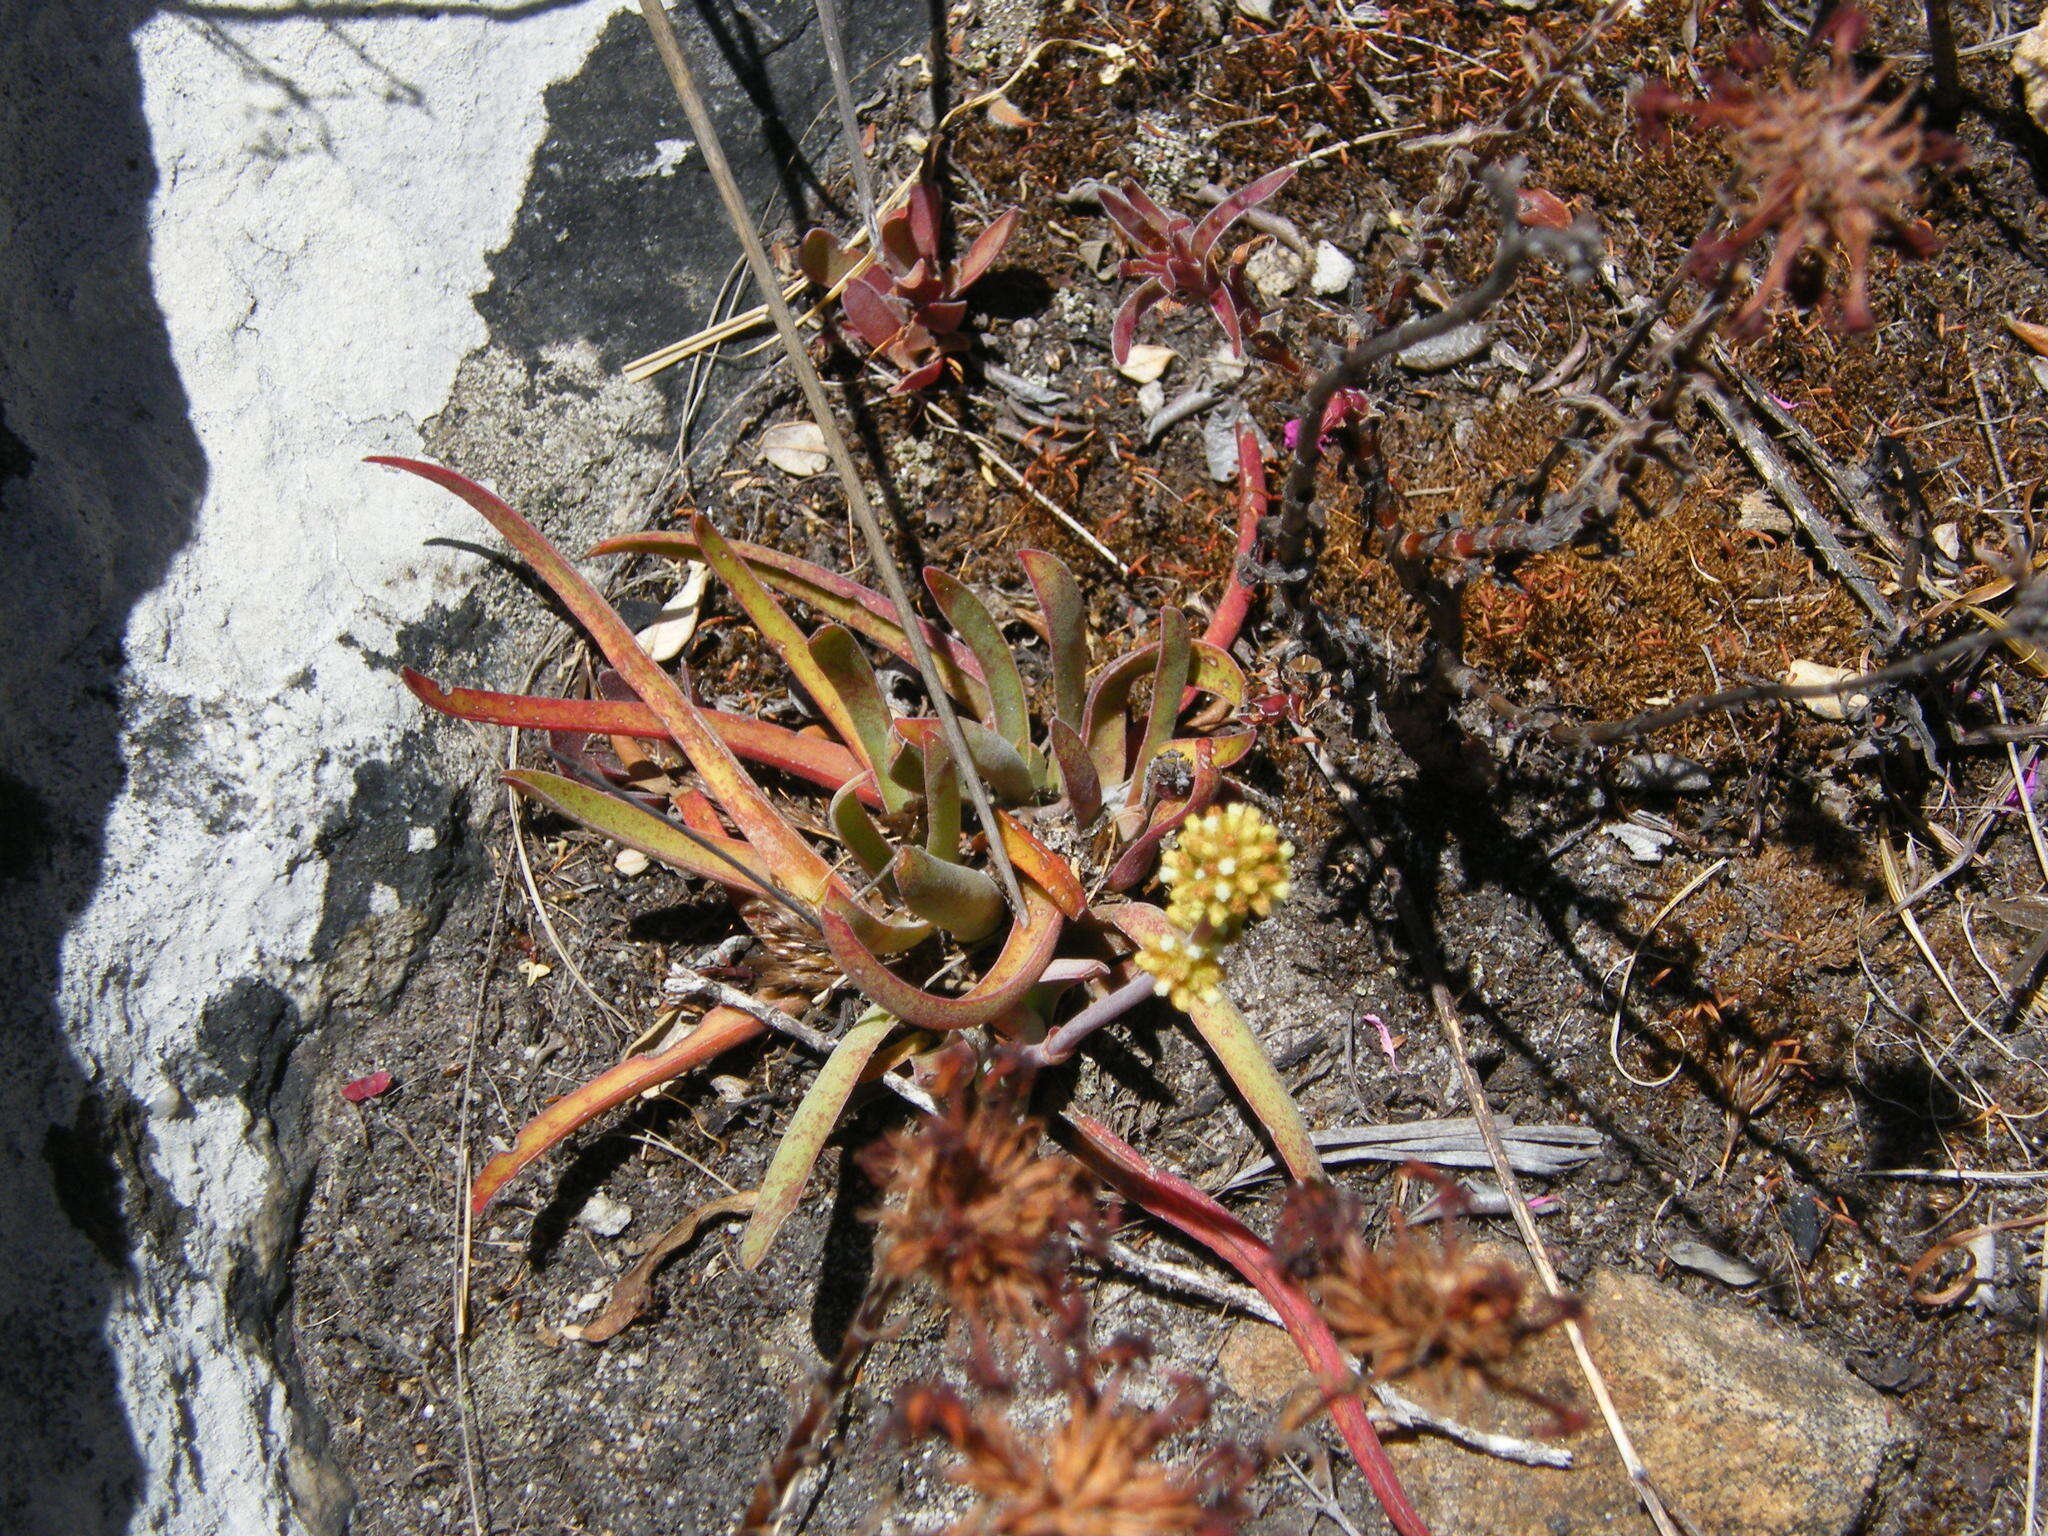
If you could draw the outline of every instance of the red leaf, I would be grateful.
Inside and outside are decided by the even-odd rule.
[[[360,1103],[379,1096],[389,1090],[393,1081],[391,1073],[385,1070],[380,1070],[347,1083],[341,1090],[342,1097],[352,1103]]]

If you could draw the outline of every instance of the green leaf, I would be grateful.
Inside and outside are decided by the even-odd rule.
[[[959,723],[971,758],[997,800],[1009,804],[1025,804],[1036,798],[1038,783],[1028,763],[1009,742],[977,721],[962,719]],[[937,721],[929,718],[900,718],[893,722],[898,733],[930,758],[934,743],[942,740]]]
[[[1197,1005],[1186,1013],[1262,1127],[1266,1131],[1281,1162],[1298,1181],[1322,1178],[1322,1167],[1301,1112],[1248,1023],[1229,1000],[1219,995],[1214,1001]],[[1127,903],[1108,908],[1106,913],[1123,933],[1139,944],[1181,932],[1160,908],[1142,903]]]
[[[889,598],[835,572],[763,546],[732,540],[729,545],[769,587],[842,624],[914,667],[915,657]],[[952,696],[980,713],[989,706],[979,664],[969,647],[920,619],[943,685]],[[653,554],[681,560],[704,558],[693,537],[679,532],[642,532],[606,540],[593,548],[592,554]]]
[[[893,813],[902,810],[914,796],[884,773],[894,741],[890,726],[891,714],[880,693],[872,664],[851,632],[838,624],[827,624],[809,639],[809,651],[814,661],[843,702],[858,738],[858,748],[868,767],[876,772],[885,809]]]
[[[828,810],[829,819],[837,835],[871,879],[888,870],[892,856],[891,846],[859,800],[855,784],[849,783],[834,794]]]
[[[991,696],[992,711],[985,721],[1021,752],[1029,747],[1030,725],[1028,702],[1015,657],[989,610],[976,593],[947,572],[928,566],[924,573],[925,582],[946,619],[974,653],[979,662]]]
[[[511,770],[501,775],[505,783],[585,827],[680,870],[716,882],[730,891],[759,896],[774,896],[757,867],[761,862],[755,851],[743,842],[685,828],[655,813],[577,780],[538,770]]]
[[[772,593],[707,519],[700,515],[693,519],[693,528],[706,562],[728,587],[759,633],[812,699],[839,740],[865,759],[866,767],[878,770],[883,760],[871,755],[857,712],[840,693],[830,672],[815,658],[809,640]],[[873,702],[880,708],[878,693]]]
[[[1046,622],[1053,686],[1052,719],[1066,724],[1072,732],[1079,733],[1085,720],[1086,680],[1090,667],[1086,609],[1078,583],[1067,564],[1048,552],[1026,548],[1019,554]]]
[[[965,944],[976,943],[994,931],[1006,910],[1002,892],[993,879],[982,871],[942,860],[920,848],[907,846],[897,848],[892,868],[899,894],[906,907]]]
[[[871,1009],[846,1032],[812,1080],[791,1117],[759,1186],[756,1204],[739,1242],[739,1261],[751,1271],[763,1262],[778,1232],[796,1206],[817,1159],[873,1055],[900,1021],[878,1009]]]
[[[1169,741],[1189,674],[1190,658],[1186,619],[1178,606],[1168,606],[1161,613],[1161,632],[1146,731],[1130,773],[1133,799],[1143,797],[1146,772],[1158,751]]]
[[[935,858],[950,863],[959,863],[962,826],[962,808],[958,771],[942,735],[933,732],[923,749],[926,827],[925,849]]]
[[[1103,667],[1092,680],[1082,736],[1088,745],[1105,793],[1125,783],[1131,776],[1127,770],[1130,698],[1139,679],[1158,667],[1158,642],[1153,642],[1120,656]],[[1223,651],[1196,640],[1188,645],[1194,688],[1220,696],[1235,707],[1242,704],[1245,694],[1245,678],[1241,667]]]

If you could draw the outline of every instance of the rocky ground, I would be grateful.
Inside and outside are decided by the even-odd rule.
[[[1863,706],[1758,699],[1603,743],[1584,728],[1744,682],[1872,669],[1981,630],[2009,609],[2043,475],[2043,142],[2009,62],[2022,15],[1957,12],[1963,69],[1948,123],[1969,157],[1922,173],[1939,258],[1871,261],[1872,332],[1842,335],[1840,262],[1803,268],[1763,334],[1699,347],[1704,373],[1667,414],[1672,458],[1579,539],[1525,557],[1496,548],[1402,572],[1366,534],[1362,485],[1326,472],[1314,643],[1294,646],[1270,609],[1240,647],[1276,714],[1249,779],[1300,848],[1298,891],[1233,961],[1228,984],[1319,1130],[1434,1122],[1470,1113],[1426,983],[1447,973],[1491,1109],[1508,1121],[1596,1132],[1591,1158],[1532,1181],[1552,1263],[1586,1301],[1591,1342],[1649,1478],[1700,1533],[2015,1530],[2022,1524],[2037,1330],[2040,1029],[2033,993],[2047,860],[2031,813],[2042,666],[2025,644],[1964,647]],[[1670,350],[1621,356],[1639,298],[1670,283],[1675,324],[1701,303],[1682,265],[1732,176],[1726,141],[1696,124],[1649,145],[1631,103],[1650,77],[1695,98],[1746,32],[1743,6],[1628,5],[1588,41],[1593,6],[1414,2],[1372,6],[964,8],[953,16],[938,84],[915,55],[875,77],[863,107],[885,177],[911,170],[943,97],[954,216],[970,231],[1015,204],[1021,228],[981,292],[965,380],[891,400],[844,347],[819,343],[900,530],[928,561],[1014,600],[1019,546],[1058,549],[1084,577],[1098,634],[1128,637],[1166,600],[1207,609],[1228,575],[1237,495],[1207,447],[1242,407],[1277,446],[1311,371],[1340,344],[1474,287],[1497,235],[1460,155],[1527,158],[1526,185],[1598,225],[1604,255],[1583,284],[1539,262],[1476,329],[1374,376],[1380,462],[1405,532],[1477,535],[1522,521],[1526,480],[1562,441],[1554,488],[1660,402]],[[615,1060],[663,1010],[662,976],[735,930],[721,901],[561,823],[482,810],[501,739],[477,737],[479,833],[496,885],[454,914],[396,1014],[363,1027],[312,1097],[322,1152],[293,1274],[299,1358],[366,1530],[695,1531],[729,1526],[867,1280],[871,1194],[850,1155],[896,1122],[879,1103],[848,1124],[764,1269],[745,1272],[715,1226],[663,1271],[655,1313],[601,1347],[575,1336],[650,1241],[696,1205],[755,1183],[812,1063],[784,1048],[742,1054],[576,1137],[470,1225],[459,1213],[465,1175],[547,1101]],[[1266,207],[1249,273],[1277,343],[1262,366],[1230,369],[1204,312],[1148,319],[1150,381],[1113,366],[1108,331],[1123,285],[1086,182],[1128,174],[1183,208],[1293,158],[1309,162]],[[786,376],[770,370],[699,414],[675,474],[639,500],[649,523],[703,509],[729,531],[839,566],[850,561],[840,495],[766,434],[799,414]],[[1050,1092],[1213,1189],[1262,1155],[1260,1139],[1171,1012],[1158,1007],[1116,1026]],[[958,1511],[944,1456],[888,1436],[901,1388],[950,1371],[943,1318],[910,1304],[847,1399],[834,1452],[786,1515],[784,1529],[936,1530]],[[1158,1268],[1204,1261],[1134,1222],[1092,1283],[1099,1331],[1133,1330],[1219,1393],[1208,1434],[1257,1441],[1298,1383],[1271,1330]],[[1395,1458],[1431,1528],[1545,1532],[1645,1524],[1599,1418],[1567,1440],[1572,1470],[1539,1469],[1419,1434]],[[567,540],[593,519],[558,506],[575,418],[527,418],[480,358],[476,404],[428,433],[429,450],[490,481]],[[1380,1528],[1357,1473],[1311,1429],[1253,1489],[1254,1529]],[[715,701],[795,717],[796,705],[714,596],[687,657]],[[576,646],[552,635],[503,676],[474,676],[454,646],[417,658],[450,680],[571,692],[586,681]],[[1877,4],[1857,69],[1890,61],[1896,91],[1933,89],[1918,6]],[[1527,1437],[1544,1414],[1507,1396],[1445,1387],[1431,1405],[1477,1427]],[[1588,1385],[1553,1335],[1518,1374],[1536,1393],[1588,1407]],[[674,571],[620,570],[612,590],[638,622],[677,595]],[[1342,1171],[1375,1208],[1418,1194],[1380,1162]],[[674,337],[641,334],[583,374],[593,402],[626,357]],[[1259,1231],[1274,1218],[1270,1183],[1230,1196]],[[1804,29],[1764,6],[1761,31],[1785,58]],[[338,1090],[375,1069],[396,1086],[358,1104]],[[1476,1217],[1475,1240],[1514,1248],[1509,1224]],[[1161,426],[1192,389],[1216,398]]]

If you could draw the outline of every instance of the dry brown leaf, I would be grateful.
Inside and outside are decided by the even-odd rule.
[[[563,1329],[565,1335],[592,1344],[604,1343],[651,1309],[653,1299],[652,1278],[659,1266],[676,1251],[692,1242],[704,1223],[714,1218],[751,1213],[756,1199],[755,1191],[744,1191],[699,1205],[659,1237],[640,1260],[618,1280],[603,1311],[588,1324]]]
[[[773,466],[794,477],[805,478],[823,473],[830,465],[822,431],[814,421],[776,423],[762,434],[761,455]]]
[[[2014,336],[2039,355],[2048,356],[2048,326],[2022,320],[2009,315],[2004,318],[2008,328]]]

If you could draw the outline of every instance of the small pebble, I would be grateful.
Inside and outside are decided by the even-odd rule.
[[[1246,267],[1246,273],[1261,298],[1269,302],[1276,302],[1294,291],[1302,281],[1305,265],[1299,256],[1276,241],[1268,241],[1251,256]]]
[[[631,1207],[602,1193],[593,1193],[578,1212],[575,1218],[576,1223],[595,1234],[604,1237],[616,1237],[630,1225],[634,1214]]]
[[[1321,297],[1345,293],[1356,274],[1356,264],[1335,245],[1326,240],[1317,242],[1310,285],[1313,292]]]

